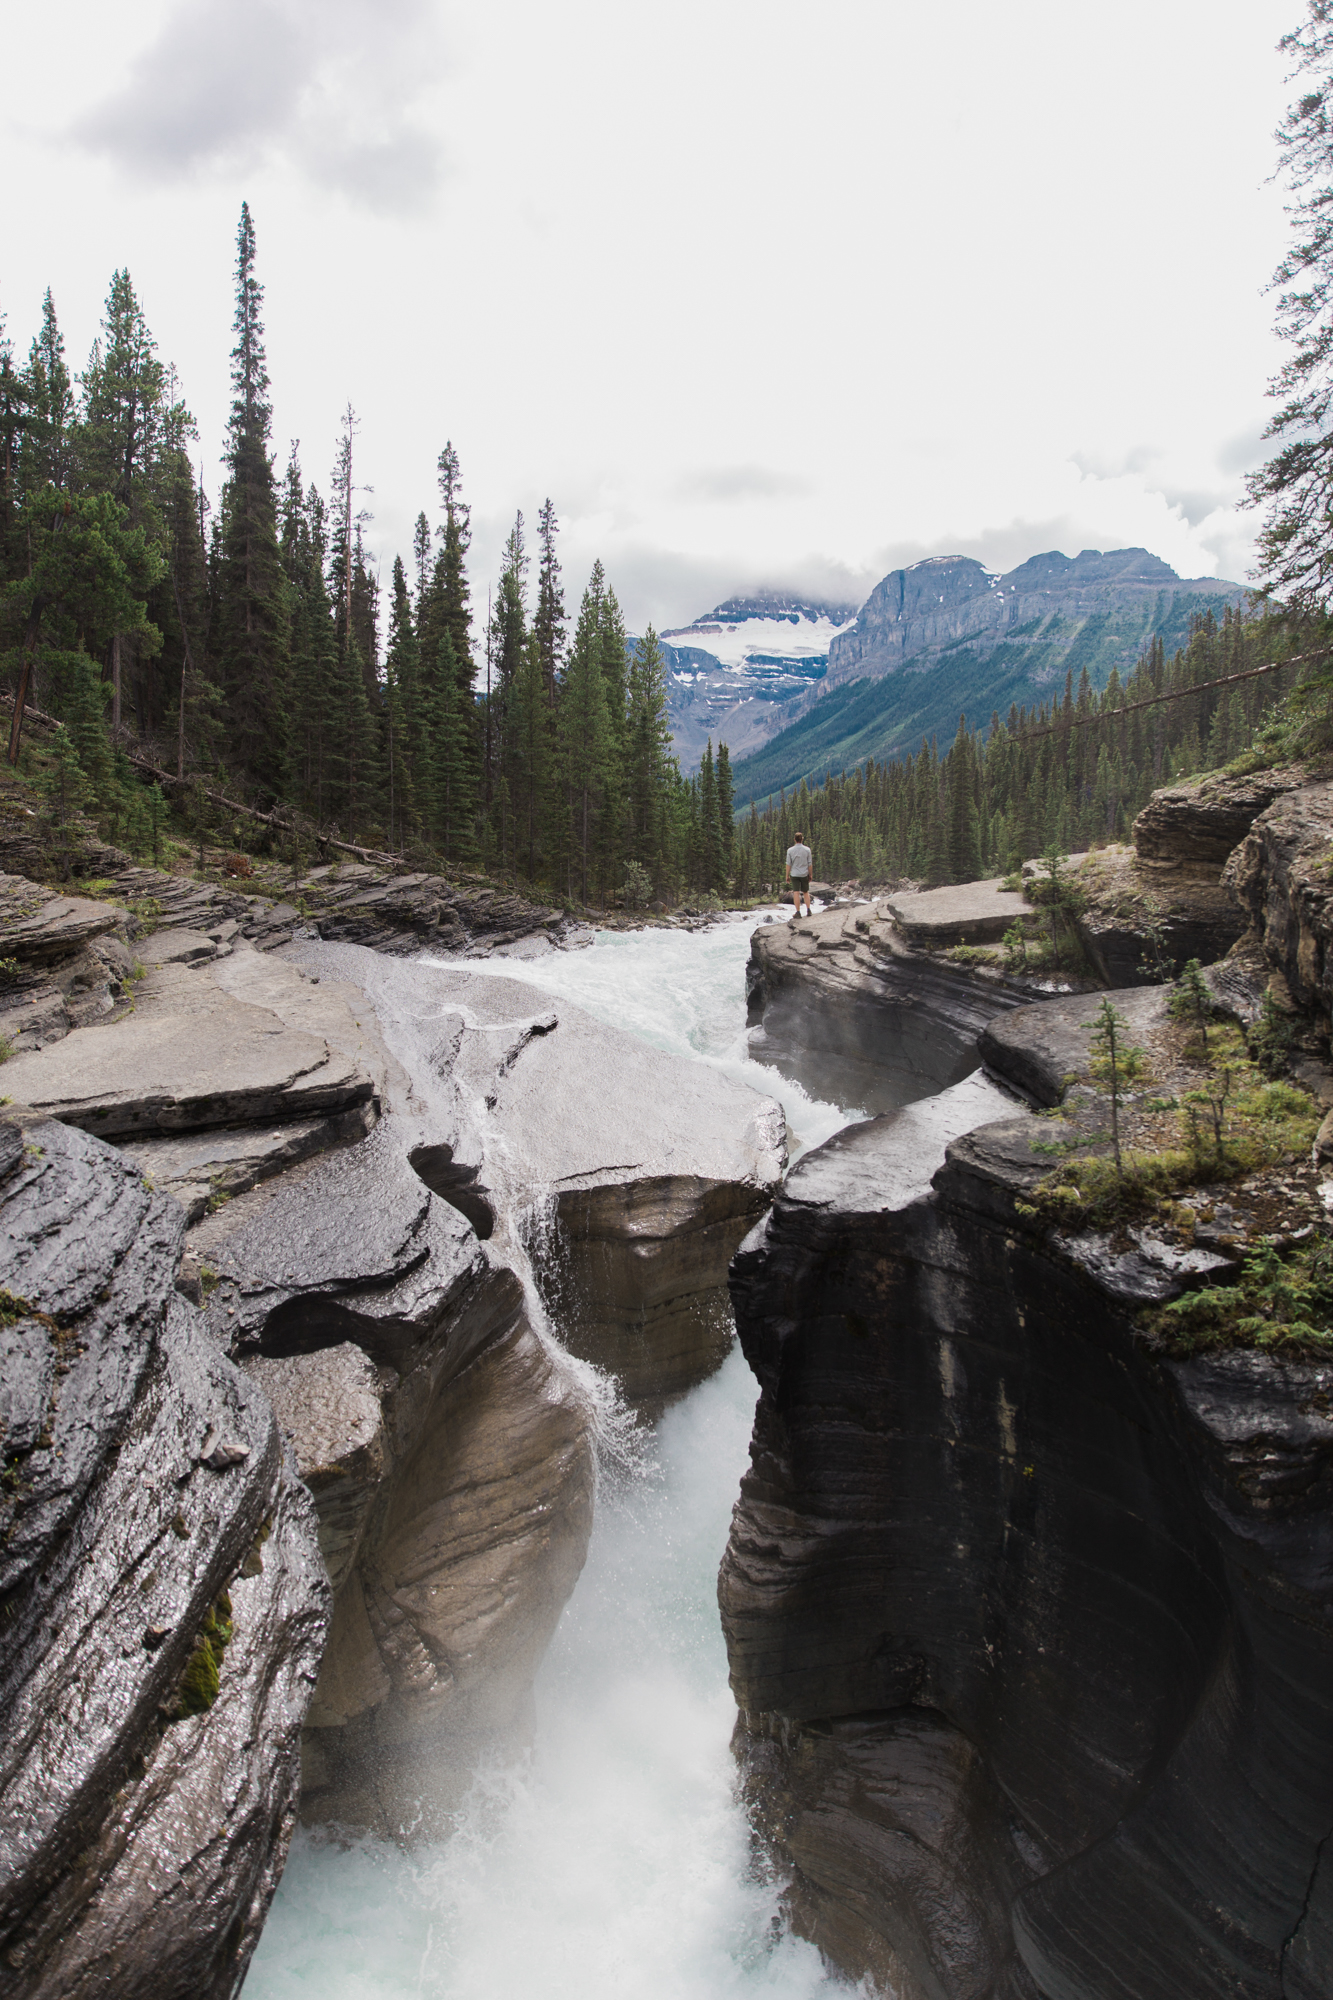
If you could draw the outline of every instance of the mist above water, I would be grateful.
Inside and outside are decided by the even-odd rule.
[[[715,1599],[716,1572],[746,1451],[756,1389],[738,1349],[723,1369],[661,1420],[650,1463],[635,1481],[602,1498],[589,1560],[538,1678],[536,1747],[523,1763],[482,1772],[450,1842],[406,1850],[366,1837],[347,1848],[300,1833],[245,1988],[246,2000],[401,2000],[639,2000],[811,1999],[836,1991],[813,1948],[781,1931],[775,1887],[752,1872],[747,1823],[733,1796],[735,1772],[727,1744],[735,1717]]]
[[[716,1603],[716,1576],[747,1455],[756,1386],[737,1347],[720,1371],[676,1406],[604,1475],[588,1562],[537,1678],[535,1746],[523,1759],[480,1772],[448,1842],[403,1847],[365,1835],[349,1845],[303,1832],[298,1837],[244,1989],[251,2000],[734,2000],[811,2000],[840,1991],[812,1948],[783,1929],[777,1885],[755,1863],[728,1744],[735,1718]],[[662,1048],[707,1064],[785,1104],[795,1150],[821,1143],[850,1117],[748,1058],[743,977],[753,919],[692,934],[664,930],[601,935],[588,950],[493,962],[490,969],[554,993]]]

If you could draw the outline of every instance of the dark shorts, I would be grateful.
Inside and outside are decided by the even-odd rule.
[[[808,877],[793,875],[790,879],[790,884],[793,891],[804,894],[808,892]]]

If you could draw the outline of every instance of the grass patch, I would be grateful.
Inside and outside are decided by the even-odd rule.
[[[1150,1330],[1172,1355],[1186,1357],[1201,1351],[1242,1347],[1283,1351],[1294,1356],[1326,1360],[1333,1351],[1333,1245],[1325,1234],[1283,1250],[1267,1239],[1245,1259],[1236,1283],[1195,1291],[1143,1317]]]

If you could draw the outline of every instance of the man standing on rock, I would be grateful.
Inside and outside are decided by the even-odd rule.
[[[801,905],[803,898],[805,905],[804,915],[812,915],[809,888],[812,871],[812,850],[804,842],[804,834],[798,831],[795,836],[795,842],[786,852],[786,878],[792,888],[796,918],[802,914]]]

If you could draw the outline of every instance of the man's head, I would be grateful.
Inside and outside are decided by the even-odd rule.
[[[800,831],[796,831],[795,838],[796,843],[804,844],[805,835]]]

